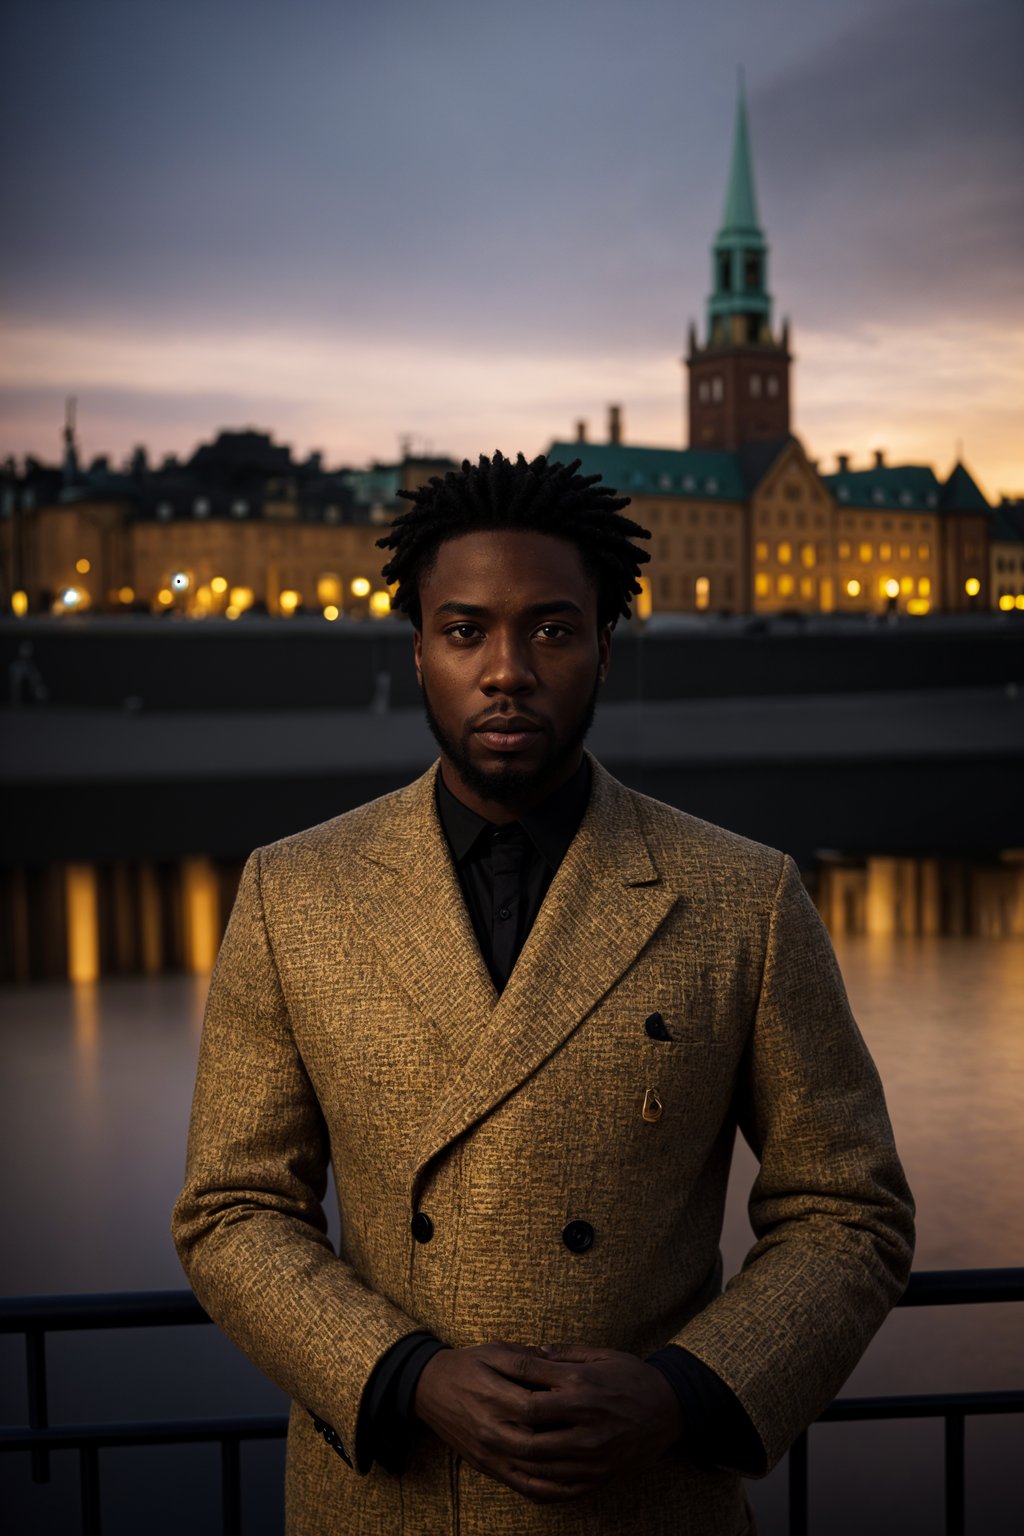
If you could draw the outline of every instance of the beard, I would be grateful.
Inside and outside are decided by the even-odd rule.
[[[437,743],[465,786],[481,798],[506,806],[538,801],[559,782],[559,776],[581,747],[593,723],[600,684],[597,675],[588,698],[577,716],[554,739],[546,737],[547,752],[535,766],[525,768],[502,759],[489,769],[480,768],[472,759],[469,749],[471,730],[465,729],[460,740],[453,737],[441,724],[432,709],[425,677],[421,686],[427,723]]]

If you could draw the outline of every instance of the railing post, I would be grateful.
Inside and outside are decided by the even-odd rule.
[[[789,1452],[789,1536],[807,1536],[809,1512],[808,1501],[808,1478],[809,1448],[808,1433],[805,1429],[792,1445]]]
[[[236,1438],[226,1438],[221,1441],[222,1522],[223,1536],[241,1536],[240,1444]]]
[[[48,1405],[45,1346],[45,1330],[31,1328],[26,1331],[26,1348],[28,1415],[29,1424],[32,1430],[48,1428]],[[31,1453],[32,1478],[34,1483],[48,1483],[50,1476],[49,1451],[44,1448],[34,1448]]]
[[[99,1472],[99,1450],[94,1444],[79,1448],[82,1528],[83,1536],[101,1536],[101,1518]]]
[[[964,1536],[965,1526],[965,1417],[962,1412],[952,1411],[945,1414],[945,1536]]]

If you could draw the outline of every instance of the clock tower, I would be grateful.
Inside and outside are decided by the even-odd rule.
[[[722,222],[712,249],[712,289],[707,308],[707,330],[703,344],[691,323],[687,356],[689,444],[691,448],[735,451],[749,443],[788,437],[790,430],[789,374],[791,362],[788,321],[777,335],[772,328],[772,301],[767,285],[768,247],[758,219],[744,90],[741,82],[738,97],[731,166]]]

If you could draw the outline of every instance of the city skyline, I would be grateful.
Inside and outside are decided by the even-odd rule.
[[[45,9],[12,3],[4,25],[13,69],[5,131],[26,150],[7,172],[8,235],[5,239],[0,451],[57,459],[65,395],[77,395],[83,451],[122,460],[137,442],[184,457],[223,427],[255,426],[335,464],[395,459],[401,437],[440,453],[539,452],[585,417],[600,440],[609,401],[623,404],[627,442],[683,445],[682,355],[689,320],[702,324],[728,168],[738,61],[745,62],[755,170],[776,316],[794,324],[795,429],[813,457],[930,463],[946,473],[960,452],[991,501],[1024,483],[1017,403],[1024,381],[1020,259],[1022,110],[1012,73],[1024,22],[1008,1],[858,0],[839,9],[781,0],[768,11],[736,0],[708,16],[657,0],[626,8],[617,0],[506,12],[443,0],[425,12],[399,0],[353,16],[311,0],[292,9],[219,3],[196,7],[57,2]]]

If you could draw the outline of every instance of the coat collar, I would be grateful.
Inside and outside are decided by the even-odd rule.
[[[412,1171],[412,1188],[431,1159],[508,1096],[557,1049],[636,958],[670,911],[677,897],[662,883],[640,824],[634,796],[591,758],[592,792],[583,821],[555,876],[506,988],[498,997],[480,953],[436,810],[434,784],[438,764],[394,798],[362,848],[363,872],[356,911],[401,986],[446,1042],[453,1070],[425,1115]]]

